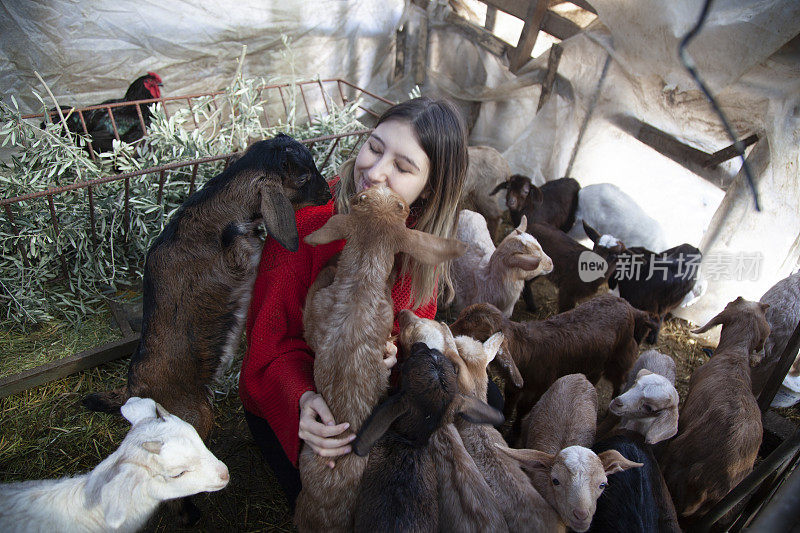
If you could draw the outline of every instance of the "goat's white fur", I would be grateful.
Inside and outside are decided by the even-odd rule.
[[[462,256],[453,260],[451,268],[456,287],[456,296],[453,311],[458,312],[470,304],[482,302],[490,303],[500,309],[506,317],[510,317],[525,281],[552,271],[553,262],[544,252],[535,237],[526,232],[527,218],[523,216],[520,225],[509,233],[497,247],[494,245],[484,217],[478,213],[465,209],[460,212],[456,238],[468,244],[467,252]],[[510,263],[509,259],[515,256],[520,257],[529,262],[539,257],[539,264],[534,268],[520,266],[521,262]]]
[[[5,533],[24,532],[91,532],[100,531],[131,532],[140,529],[162,501],[191,495],[199,492],[221,490],[229,481],[228,468],[207,449],[193,427],[179,418],[168,413],[151,399],[131,397],[121,409],[123,414],[133,425],[118,448],[89,473],[61,479],[29,481],[0,485],[0,530]]]
[[[582,223],[584,219],[589,225],[600,233],[614,235],[628,247],[642,246],[651,251],[660,252],[667,248],[665,236],[661,225],[640,207],[633,198],[611,183],[598,183],[581,188],[578,194],[578,204],[575,223],[569,234],[578,241],[586,238]]]

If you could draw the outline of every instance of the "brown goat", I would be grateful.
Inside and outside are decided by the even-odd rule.
[[[599,260],[589,249],[576,241],[560,230],[547,224],[533,223],[528,222],[528,230],[537,240],[546,254],[553,260],[553,271],[544,277],[555,284],[558,290],[558,311],[563,312],[573,308],[579,301],[594,295],[614,271],[616,262],[608,264],[605,272],[599,272],[589,281],[583,281],[580,270],[587,261],[592,259]],[[530,281],[525,286],[523,297],[528,308],[533,311],[536,307],[530,288]]]
[[[502,215],[502,211],[496,200],[490,196],[490,191],[499,183],[505,183],[511,173],[509,165],[500,153],[495,149],[489,146],[469,146],[468,151],[469,160],[462,197],[463,207],[478,212],[486,219],[489,232],[492,238],[496,237]]]
[[[507,350],[503,350],[496,360],[505,374],[505,415],[509,418],[516,406],[517,414],[510,437],[512,441],[519,435],[522,419],[541,396],[556,379],[567,374],[583,373],[593,385],[603,376],[614,386],[614,397],[618,394],[629,370],[637,358],[638,344],[648,329],[656,326],[646,313],[635,309],[622,299],[608,293],[587,301],[572,310],[540,321],[514,322],[508,319],[496,308],[488,304],[476,304],[465,309],[451,328],[455,335],[467,335],[482,341],[498,331],[504,332]]]
[[[506,446],[502,436],[494,427],[482,426],[456,421],[456,426],[462,438],[464,445],[488,484],[511,532],[534,531],[554,531],[563,530],[558,517],[553,509],[534,488],[516,460],[501,451],[497,446]],[[504,335],[498,332],[483,343],[466,336],[455,337],[457,353],[454,361],[458,370],[458,381],[461,392],[486,402],[488,380],[486,367],[500,349]]]
[[[127,399],[134,396],[152,398],[172,413],[194,426],[201,438],[207,439],[213,426],[213,413],[210,392],[211,383],[228,365],[239,342],[263,243],[254,235],[262,220],[269,234],[288,250],[296,250],[299,243],[293,210],[306,206],[323,204],[331,198],[330,189],[318,171],[309,150],[294,139],[281,134],[272,139],[255,143],[237,160],[186,200],[152,244],[147,254],[143,278],[143,318],[140,343],[131,358],[127,386],[110,392],[90,394],[83,402],[91,410],[117,412]]]
[[[685,517],[702,513],[721,499],[751,471],[762,439],[761,413],[751,390],[750,362],[752,354],[762,349],[770,331],[764,312],[769,305],[744,300],[740,296],[706,324],[693,332],[702,333],[717,325],[723,325],[719,343],[712,357],[692,374],[686,399],[679,418],[677,436],[669,442],[661,458],[662,470],[679,515]]]
[[[464,253],[465,245],[453,239],[445,239],[405,227],[405,222],[409,214],[409,206],[388,187],[372,187],[353,196],[349,214],[335,214],[318,230],[306,237],[308,244],[319,245],[342,239],[347,240],[338,260],[334,275],[320,275],[309,290],[304,315],[305,338],[315,354],[314,375],[315,384],[337,422],[349,422],[352,431],[358,430],[388,390],[389,370],[383,362],[384,347],[390,335],[393,321],[393,306],[390,294],[390,280],[397,253],[402,252],[425,264],[438,264]],[[361,478],[367,459],[350,453],[337,460],[334,470],[327,467],[328,459],[318,456],[307,446],[303,446],[299,461],[302,489],[297,500],[295,522],[300,530],[351,531],[353,527],[353,510]]]

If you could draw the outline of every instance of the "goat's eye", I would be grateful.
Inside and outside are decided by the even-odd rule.
[[[171,478],[176,479],[181,477],[187,473],[188,471],[189,470],[185,470],[176,475],[171,476]]]
[[[554,478],[552,479],[552,483],[555,487],[556,486],[560,485],[560,481],[558,479]]]
[[[599,485],[600,490],[604,490],[607,486],[607,484],[608,483],[604,482]]]
[[[367,195],[365,194],[363,194],[359,196],[359,200],[362,201],[366,200],[367,199]]]
[[[645,412],[650,413],[654,412],[655,410],[653,407],[648,404],[643,404],[643,408]]]

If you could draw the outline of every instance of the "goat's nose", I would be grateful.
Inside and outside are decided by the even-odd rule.
[[[614,398],[616,399],[612,400],[612,405],[617,408],[622,408],[624,404],[623,405],[623,401],[619,398]]]
[[[221,481],[228,481],[230,478],[229,470],[228,469],[223,463],[218,469],[218,474]]]
[[[579,520],[583,521],[587,519],[589,515],[588,511],[581,509],[574,509],[573,512],[574,516]]]

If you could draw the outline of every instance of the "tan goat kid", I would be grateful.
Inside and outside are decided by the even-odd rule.
[[[405,252],[421,263],[434,265],[454,258],[465,251],[465,245],[453,239],[445,239],[405,227],[410,207],[387,187],[372,187],[352,197],[350,213],[333,215],[323,227],[305,238],[310,245],[319,245],[342,239],[348,240],[335,267],[324,269],[309,289],[304,314],[305,338],[315,353],[314,377],[317,390],[324,398],[337,422],[349,422],[351,431],[357,431],[388,390],[389,370],[383,362],[384,349],[393,325],[393,305],[390,293],[390,280],[397,252]],[[334,470],[327,466],[328,459],[317,456],[307,445],[301,451],[299,466],[303,488],[297,500],[295,521],[300,531],[351,531],[354,527],[353,510],[360,480],[368,459],[348,454],[337,460]]]

